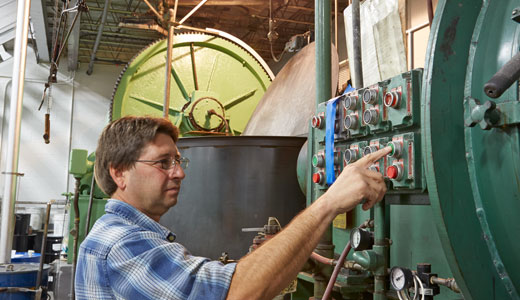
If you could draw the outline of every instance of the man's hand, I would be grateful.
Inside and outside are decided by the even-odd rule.
[[[362,201],[365,200],[362,208],[366,210],[370,209],[376,203],[381,200],[386,192],[386,187],[383,176],[381,173],[370,170],[368,168],[386,155],[391,152],[391,147],[386,147],[376,152],[367,155],[355,162],[347,166],[333,184],[323,196],[324,200],[328,202],[336,212],[336,214],[342,213],[351,210]]]

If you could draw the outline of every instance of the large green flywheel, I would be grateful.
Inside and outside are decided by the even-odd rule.
[[[263,60],[252,50],[226,34],[182,33],[174,36],[169,112],[170,120],[180,128],[181,136],[202,135],[224,133],[228,130],[230,134],[238,135],[242,132],[260,100],[271,82],[273,75]],[[128,64],[121,74],[114,91],[111,107],[111,119],[114,120],[126,115],[139,115],[162,116],[164,100],[167,40],[165,39],[156,42],[147,47]]]

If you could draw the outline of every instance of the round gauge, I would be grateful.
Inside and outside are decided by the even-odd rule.
[[[371,249],[374,243],[373,233],[367,230],[360,228],[353,228],[351,232],[350,239],[350,243],[352,248],[357,251]]]
[[[405,268],[397,267],[393,267],[390,272],[390,281],[392,286],[395,290],[400,291],[409,288],[413,282],[413,275],[411,270]]]
[[[354,249],[358,247],[361,241],[361,234],[359,228],[354,228],[351,235],[351,242],[352,246]]]

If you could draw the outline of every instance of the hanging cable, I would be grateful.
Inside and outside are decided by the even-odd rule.
[[[275,62],[279,62],[282,58],[285,52],[285,48],[282,52],[279,57],[276,57],[273,50],[273,42],[278,39],[278,33],[274,30],[275,20],[273,19],[272,12],[272,0],[269,0],[269,31],[267,35],[270,45],[270,49],[271,55],[273,59]]]

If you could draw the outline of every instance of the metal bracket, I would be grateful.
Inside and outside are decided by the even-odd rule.
[[[498,104],[492,101],[486,101],[482,106],[477,99],[471,98],[467,98],[464,102],[465,126],[468,127],[472,127],[478,124],[484,130],[489,130],[494,127],[500,127],[516,125],[520,124],[520,102],[515,100],[499,103]]]

